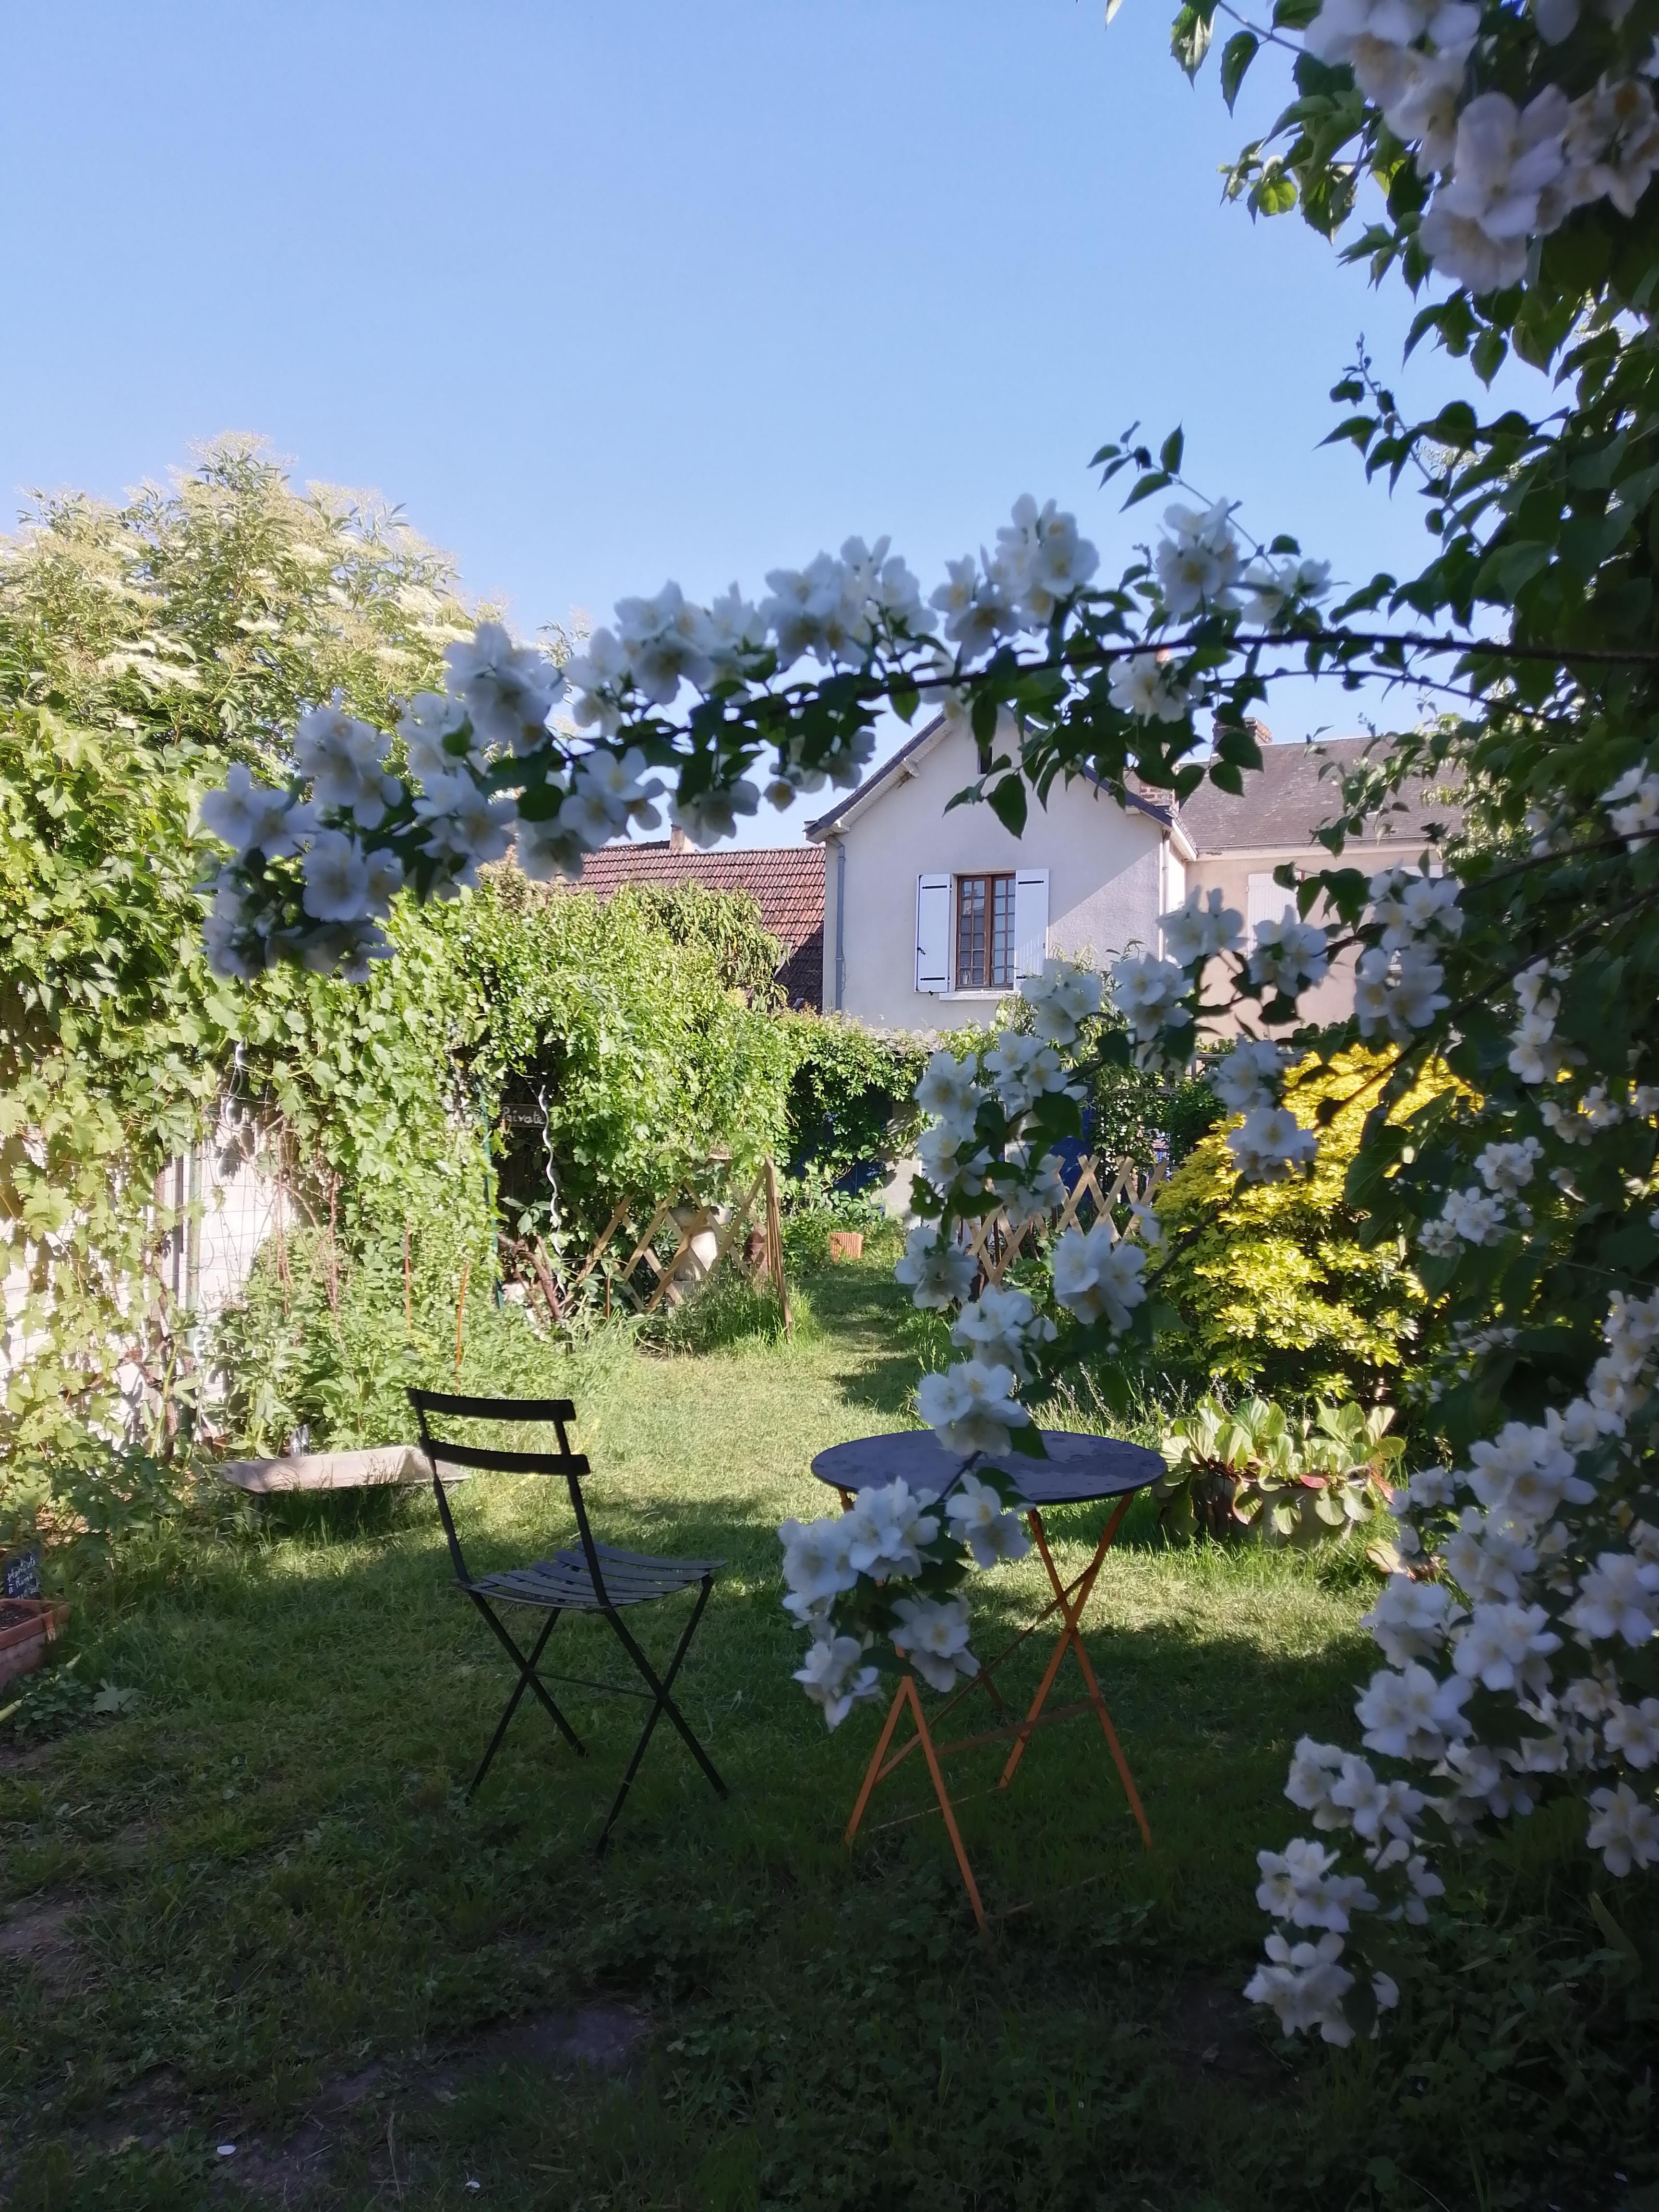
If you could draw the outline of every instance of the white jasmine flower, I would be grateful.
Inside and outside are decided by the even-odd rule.
[[[1277,1102],[1279,1085],[1291,1057],[1279,1047],[1267,1041],[1245,1039],[1234,1045],[1207,1074],[1206,1080],[1221,1104],[1231,1112],[1248,1113],[1258,1108],[1271,1109]]]
[[[1064,1231],[1053,1249],[1052,1273],[1056,1298],[1086,1324],[1105,1320],[1115,1334],[1128,1328],[1133,1310],[1144,1303],[1146,1253],[1134,1244],[1115,1241],[1111,1222],[1103,1218],[1085,1233],[1073,1227]]]
[[[514,754],[526,754],[546,738],[546,715],[564,690],[567,678],[551,661],[534,648],[516,647],[501,624],[488,621],[478,623],[473,640],[453,641],[444,649],[447,690],[464,703],[473,728],[482,743],[508,747]]]
[[[963,1306],[952,1328],[951,1340],[984,1364],[1006,1366],[1021,1381],[1030,1378],[1030,1349],[1033,1345],[1053,1340],[1056,1334],[1053,1321],[1037,1314],[1030,1296],[1019,1288],[988,1285],[976,1300]]]
[[[1534,1697],[1548,1687],[1547,1656],[1560,1648],[1561,1638],[1548,1629],[1548,1617],[1541,1607],[1498,1602],[1475,1605],[1467,1625],[1458,1633],[1453,1661],[1455,1672],[1492,1690],[1522,1692]]]
[[[1536,1164],[1542,1155],[1542,1148],[1536,1139],[1529,1137],[1517,1143],[1492,1143],[1478,1154],[1474,1167],[1488,1190],[1507,1199],[1516,1196],[1531,1182]]]
[[[714,678],[710,648],[714,641],[709,618],[703,610],[685,599],[679,586],[671,580],[653,598],[629,598],[616,605],[617,635],[637,691],[652,705],[672,706],[683,682],[706,690]]]
[[[830,1597],[854,1587],[858,1576],[849,1559],[848,1515],[844,1514],[804,1523],[792,1517],[781,1525],[778,1533],[783,1547],[782,1572],[789,1592],[811,1602]]]
[[[413,696],[397,723],[404,742],[410,769],[417,778],[451,772],[461,759],[477,759],[471,738],[460,736],[468,725],[463,703],[444,693],[421,691]],[[453,737],[460,740],[453,748],[447,742]]]
[[[1629,769],[1605,793],[1602,804],[1609,809],[1609,818],[1615,831],[1630,840],[1632,849],[1640,849],[1659,829],[1659,775],[1639,766]]]
[[[1241,580],[1247,595],[1243,611],[1245,627],[1255,629],[1271,629],[1279,626],[1299,600],[1316,600],[1329,589],[1330,563],[1290,556],[1274,559],[1264,556],[1250,563]]]
[[[1158,922],[1168,956],[1184,970],[1219,955],[1239,949],[1245,923],[1242,914],[1224,905],[1224,895],[1218,887],[1208,890],[1193,890],[1182,907],[1159,916]]]
[[[1010,1366],[970,1358],[944,1371],[922,1376],[917,1389],[918,1413],[926,1425],[936,1431],[948,1449],[966,1455],[977,1451],[1002,1451],[1007,1448],[1012,1429],[1030,1425],[1030,1415],[1012,1397],[1016,1377]]]
[[[1334,1805],[1346,1811],[1354,1832],[1367,1843],[1381,1845],[1386,1838],[1406,1843],[1413,1837],[1415,1823],[1427,1801],[1422,1793],[1401,1779],[1382,1781],[1363,1757],[1346,1756],[1330,1792]]]
[[[907,1237],[904,1256],[894,1268],[895,1279],[913,1288],[913,1302],[918,1308],[942,1310],[967,1297],[977,1270],[976,1262],[963,1247],[951,1241],[939,1243],[937,1224],[924,1221],[911,1230]]]
[[[1249,972],[1253,981],[1291,998],[1323,979],[1328,969],[1326,930],[1298,919],[1294,906],[1288,906],[1279,918],[1267,918],[1257,923],[1255,945],[1249,957]]]
[[[953,1122],[968,1130],[973,1127],[979,1106],[985,1095],[976,1082],[973,1061],[961,1060],[943,1048],[933,1052],[917,1084],[915,1096],[924,1114]]]
[[[932,1492],[912,1492],[902,1479],[880,1487],[866,1487],[858,1494],[854,1505],[843,1517],[848,1560],[854,1569],[878,1581],[915,1576],[921,1571],[921,1550],[939,1536],[939,1519],[925,1510],[936,1501]]]
[[[1111,671],[1109,694],[1112,706],[1144,721],[1176,722],[1185,718],[1195,702],[1194,690],[1180,684],[1172,672],[1168,653],[1143,652],[1116,660]]]
[[[1364,1730],[1363,1740],[1368,1748],[1385,1757],[1425,1761],[1443,1756],[1448,1743],[1467,1735],[1469,1725],[1460,1710],[1470,1693],[1472,1684],[1455,1675],[1441,1681],[1423,1666],[1413,1664],[1398,1672],[1385,1670],[1376,1673],[1354,1707]]]
[[[1371,1611],[1361,1618],[1360,1626],[1367,1629],[1392,1666],[1401,1667],[1413,1661],[1435,1657],[1446,1640],[1452,1622],[1463,1617],[1447,1588],[1437,1583],[1419,1583],[1404,1575],[1390,1576]]]
[[[1334,1806],[1331,1790],[1346,1756],[1338,1746],[1320,1743],[1305,1735],[1297,1742],[1284,1795],[1294,1804],[1314,1814],[1314,1826],[1324,1830],[1346,1826],[1346,1813]]]
[[[590,634],[582,653],[571,658],[564,672],[572,692],[572,718],[579,729],[595,727],[606,738],[614,736],[621,725],[624,700],[633,680],[627,653],[611,629],[602,626]]]
[[[1568,102],[1559,87],[1550,84],[1521,111],[1501,92],[1484,92],[1468,102],[1458,117],[1451,176],[1442,183],[1419,226],[1419,238],[1437,269],[1477,294],[1515,284],[1523,276],[1530,237],[1553,228],[1567,211],[1566,195],[1551,193],[1567,167],[1562,133],[1568,119]]]
[[[1103,987],[1099,975],[1064,958],[1046,958],[1040,975],[1025,979],[1021,990],[1035,1008],[1034,1027],[1038,1038],[1063,1047],[1075,1041],[1083,1021],[1100,1012],[1103,999]]]
[[[1607,1747],[1620,1755],[1631,1768],[1644,1771],[1659,1761],[1659,1698],[1644,1698],[1638,1707],[1613,1703],[1603,1723],[1603,1734]]]
[[[1309,2032],[1316,2027],[1324,2039],[1340,2046],[1352,2042],[1352,2032],[1343,2009],[1343,2001],[1355,1978],[1340,1964],[1344,1947],[1342,1935],[1327,1931],[1316,1943],[1304,1942],[1292,1945],[1275,1930],[1264,1944],[1267,1962],[1258,1968],[1243,1991],[1249,2000],[1273,2008],[1285,2034]]]
[[[1581,1577],[1578,1598],[1565,1617],[1581,1641],[1587,1643],[1618,1638],[1635,1648],[1650,1639],[1659,1621],[1659,1565],[1639,1559],[1633,1553],[1600,1553],[1595,1565]]]
[[[683,830],[689,841],[704,850],[736,834],[738,815],[752,815],[757,811],[760,796],[759,788],[744,778],[729,786],[720,786],[690,795],[682,793],[670,802],[667,814],[672,823]]]
[[[362,850],[351,837],[338,830],[327,830],[317,832],[301,863],[304,878],[303,905],[306,912],[319,921],[354,922],[368,915],[369,902],[368,867]]]
[[[1587,1840],[1591,1849],[1600,1851],[1609,1872],[1622,1878],[1636,1868],[1644,1869],[1659,1859],[1659,1820],[1652,1805],[1638,1800],[1627,1784],[1620,1783],[1615,1790],[1601,1789],[1593,1793],[1589,1801],[1595,1814],[1587,1829]]]
[[[969,1547],[979,1567],[988,1571],[1000,1563],[1018,1561],[1030,1553],[1030,1541],[1018,1515],[1006,1509],[994,1489],[971,1474],[964,1474],[945,1502],[945,1512],[956,1537]]]
[[[1521,1522],[1536,1524],[1547,1521],[1564,1500],[1579,1504],[1592,1500],[1594,1490],[1575,1474],[1572,1455],[1563,1448],[1558,1431],[1514,1422],[1504,1425],[1496,1439],[1478,1441],[1471,1448],[1470,1487],[1483,1504]]]
[[[516,811],[510,799],[491,797],[464,769],[453,775],[432,776],[415,801],[415,811],[431,830],[424,848],[433,857],[455,857],[465,864],[462,880],[470,880],[475,866],[501,859],[511,845]]]
[[[204,793],[199,805],[199,818],[207,831],[240,854],[258,850],[268,860],[291,858],[316,828],[314,811],[307,805],[294,802],[290,793],[257,782],[245,765],[237,762],[228,769],[223,787]]]
[[[1011,1232],[1015,1234],[1031,1223],[1051,1216],[1064,1206],[1067,1194],[1060,1176],[1059,1156],[1052,1151],[1046,1152],[1033,1164],[1025,1146],[1011,1147],[1003,1164],[992,1170],[992,1178],[1002,1199],[1004,1212]]]
[[[1598,88],[1573,102],[1565,135],[1571,198],[1583,204],[1606,196],[1622,216],[1633,216],[1659,162],[1659,119],[1648,87],[1635,77],[1612,82],[1604,78]],[[1654,778],[1646,805],[1650,822],[1659,827],[1659,778]]]
[[[1227,1139],[1237,1171],[1249,1182],[1282,1181],[1316,1159],[1318,1142],[1314,1132],[1304,1129],[1286,1108],[1256,1108],[1246,1115],[1241,1126],[1229,1133]]]
[[[861,1646],[854,1638],[844,1637],[820,1638],[810,1647],[804,1664],[793,1676],[803,1685],[808,1697],[822,1706],[828,1728],[836,1729],[855,1704],[878,1695],[878,1674],[872,1665],[854,1670],[861,1655]]]
[[[958,1675],[971,1676],[978,1673],[978,1662],[967,1647],[969,1631],[969,1607],[963,1598],[937,1601],[921,1598],[901,1598],[894,1607],[899,1623],[890,1631],[895,1650],[908,1659],[912,1667],[935,1691],[945,1694],[955,1686]]]
[[[1462,1241],[1476,1245],[1494,1244],[1501,1241],[1508,1224],[1502,1201],[1472,1187],[1465,1191],[1447,1193],[1441,1217],[1448,1226]]]
[[[1472,1506],[1461,1516],[1459,1527],[1446,1540],[1443,1553],[1447,1571],[1471,1599],[1477,1602],[1519,1599],[1524,1578],[1538,1567],[1538,1553],[1511,1525],[1486,1516]]]
[[[1168,1022],[1189,1027],[1193,1016],[1181,1003],[1190,989],[1190,980],[1184,968],[1174,960],[1165,960],[1148,954],[1130,956],[1115,963],[1110,971],[1113,1000],[1138,1039],[1154,1037]]]
[[[986,1189],[991,1159],[989,1151],[979,1145],[972,1132],[943,1121],[927,1127],[917,1142],[917,1155],[924,1173],[934,1189],[945,1195],[978,1196]]]
[[[1179,619],[1204,608],[1225,609],[1236,604],[1231,590],[1243,567],[1243,552],[1231,521],[1233,503],[1221,501],[1202,512],[1176,503],[1165,511],[1164,522],[1169,532],[1155,550],[1155,562],[1169,614]]]
[[[1011,1030],[1001,1033],[994,1046],[981,1055],[981,1070],[992,1079],[1000,1103],[1011,1116],[1027,1112],[1039,1097],[1064,1091],[1068,1078],[1057,1048],[1037,1037]]]

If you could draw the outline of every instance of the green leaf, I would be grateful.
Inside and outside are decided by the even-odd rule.
[[[1260,42],[1254,33],[1247,30],[1237,33],[1229,40],[1224,50],[1220,65],[1220,84],[1223,95],[1230,112],[1233,110],[1237,94],[1245,75],[1259,48]]]
[[[1209,14],[1189,2],[1180,9],[1172,29],[1170,45],[1173,56],[1191,81],[1195,78],[1211,45],[1212,27]]]
[[[1183,432],[1179,426],[1168,435],[1160,449],[1159,460],[1161,469],[1169,476],[1172,477],[1178,472],[1181,466],[1184,445]]]
[[[1027,787],[1022,776],[1013,774],[1003,777],[990,788],[987,795],[989,804],[1000,822],[1016,836],[1022,835],[1027,819],[1028,805]]]

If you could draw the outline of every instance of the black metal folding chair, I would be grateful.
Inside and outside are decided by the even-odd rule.
[[[590,1471],[586,1456],[571,1450],[566,1430],[575,1412],[568,1400],[505,1400],[453,1395],[411,1389],[408,1393],[434,1473],[434,1493],[459,1588],[470,1597],[519,1670],[517,1683],[467,1792],[469,1801],[483,1780],[528,1686],[566,1741],[582,1757],[586,1749],[546,1688],[538,1664],[562,1612],[603,1613],[643,1679],[646,1688],[554,1674],[545,1679],[651,1700],[651,1708],[595,1848],[603,1853],[660,1716],[666,1713],[719,1796],[727,1789],[670,1694],[723,1560],[661,1559],[597,1543],[592,1533],[580,1479]],[[466,1469],[563,1475],[567,1483],[580,1545],[529,1565],[477,1577],[468,1571],[441,1471],[445,1464]],[[665,1673],[659,1677],[623,1619],[624,1609],[674,1595],[697,1586],[697,1601]],[[551,1425],[561,1447],[556,1455],[465,1444],[434,1433],[431,1419]],[[497,1604],[537,1607],[548,1616],[528,1656],[520,1649],[493,1607]]]

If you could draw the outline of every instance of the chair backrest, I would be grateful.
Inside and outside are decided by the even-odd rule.
[[[586,1455],[571,1450],[566,1426],[575,1419],[574,1403],[567,1400],[503,1399],[465,1396],[410,1388],[407,1395],[417,1418],[422,1445],[432,1465],[437,1504],[458,1580],[465,1583],[470,1580],[442,1479],[443,1465],[471,1470],[562,1475],[566,1481],[584,1556],[599,1598],[605,1600],[605,1584],[580,1486],[580,1477],[590,1471]],[[561,1448],[556,1453],[527,1451],[464,1443],[434,1432],[434,1419],[447,1426],[455,1419],[553,1425]]]

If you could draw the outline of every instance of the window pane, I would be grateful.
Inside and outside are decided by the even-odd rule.
[[[988,981],[994,988],[1012,987],[1013,980],[1015,911],[1015,878],[1011,875],[991,878],[992,899],[989,972]]]
[[[958,878],[957,986],[958,989],[982,988],[986,986],[988,942],[988,900],[991,879],[982,877]]]
[[[1015,879],[1012,875],[961,877],[957,879],[957,936],[956,988],[962,990],[1012,988],[1015,957]]]

